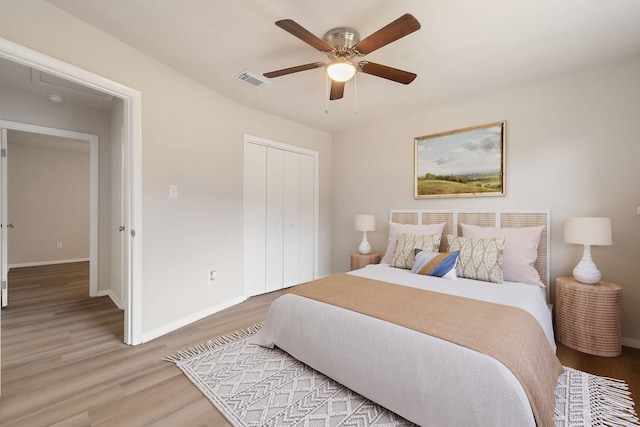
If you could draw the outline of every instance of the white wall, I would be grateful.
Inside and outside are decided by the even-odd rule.
[[[626,342],[640,347],[640,262],[640,216],[636,216],[636,205],[640,204],[640,63],[639,57],[486,94],[475,98],[401,117],[393,118],[334,136],[333,157],[333,237],[333,271],[343,271],[349,269],[349,254],[357,248],[361,235],[353,230],[353,216],[360,213],[375,213],[377,231],[367,233],[374,250],[384,252],[389,208],[551,209],[551,278],[570,275],[582,252],[582,247],[563,243],[563,221],[568,216],[610,216],[613,224],[613,247],[593,247],[593,256],[603,275],[603,279],[623,286],[623,333]],[[506,120],[506,197],[426,199],[415,200],[413,196],[414,137],[493,122]]]
[[[142,95],[142,260],[142,312],[143,334],[148,338],[178,326],[184,321],[206,314],[211,310],[242,298],[242,185],[243,137],[246,133],[318,151],[320,155],[320,208],[319,275],[329,274],[331,267],[331,136],[326,133],[250,109],[233,102],[42,1],[7,0],[3,2],[3,12],[0,16],[0,36],[141,91]],[[207,272],[215,268],[218,273],[215,286],[208,285]],[[178,199],[168,199],[169,184],[178,185]]]
[[[8,220],[16,225],[11,229],[8,241],[8,262],[10,266],[25,264],[52,263],[57,261],[89,259],[89,153],[45,148],[11,142],[10,132],[8,148]],[[57,242],[62,243],[62,248],[57,248]]]

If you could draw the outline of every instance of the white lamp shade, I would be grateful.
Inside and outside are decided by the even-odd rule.
[[[355,231],[375,231],[375,215],[355,215]]]
[[[574,217],[565,219],[564,236],[564,241],[568,243],[588,245],[611,245],[612,241],[611,222],[610,218],[602,217]]]
[[[326,71],[328,76],[333,80],[337,82],[345,82],[349,80],[354,76],[356,72],[356,68],[352,62],[346,61],[337,60],[330,63],[326,66]]]

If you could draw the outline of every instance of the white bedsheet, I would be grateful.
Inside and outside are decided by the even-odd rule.
[[[377,403],[420,425],[427,426],[536,426],[527,397],[519,382],[505,366],[491,357],[446,341],[368,316],[288,293],[273,302],[261,331],[252,338],[253,343],[270,347],[275,345],[317,370]],[[460,279],[454,281],[413,274],[381,264],[354,271],[355,275],[499,303],[513,305],[527,310],[539,321],[549,340],[551,346],[555,350],[550,312],[547,307],[544,290],[531,285],[511,284],[498,285]]]

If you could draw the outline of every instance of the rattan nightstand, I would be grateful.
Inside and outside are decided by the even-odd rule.
[[[601,281],[594,285],[583,284],[570,277],[556,278],[555,331],[555,335],[558,341],[576,350],[593,355],[611,357],[618,356],[621,352],[621,287],[615,284]]]
[[[359,253],[351,253],[351,270],[354,270],[362,268],[370,264],[378,264],[380,261],[380,254],[376,253],[366,254],[368,255],[363,255]]]

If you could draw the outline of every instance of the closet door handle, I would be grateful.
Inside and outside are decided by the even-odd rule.
[[[119,226],[118,231],[124,231],[125,229],[125,227],[123,226]]]
[[[7,223],[7,228],[14,228],[14,224],[13,223],[9,223],[8,225]]]

